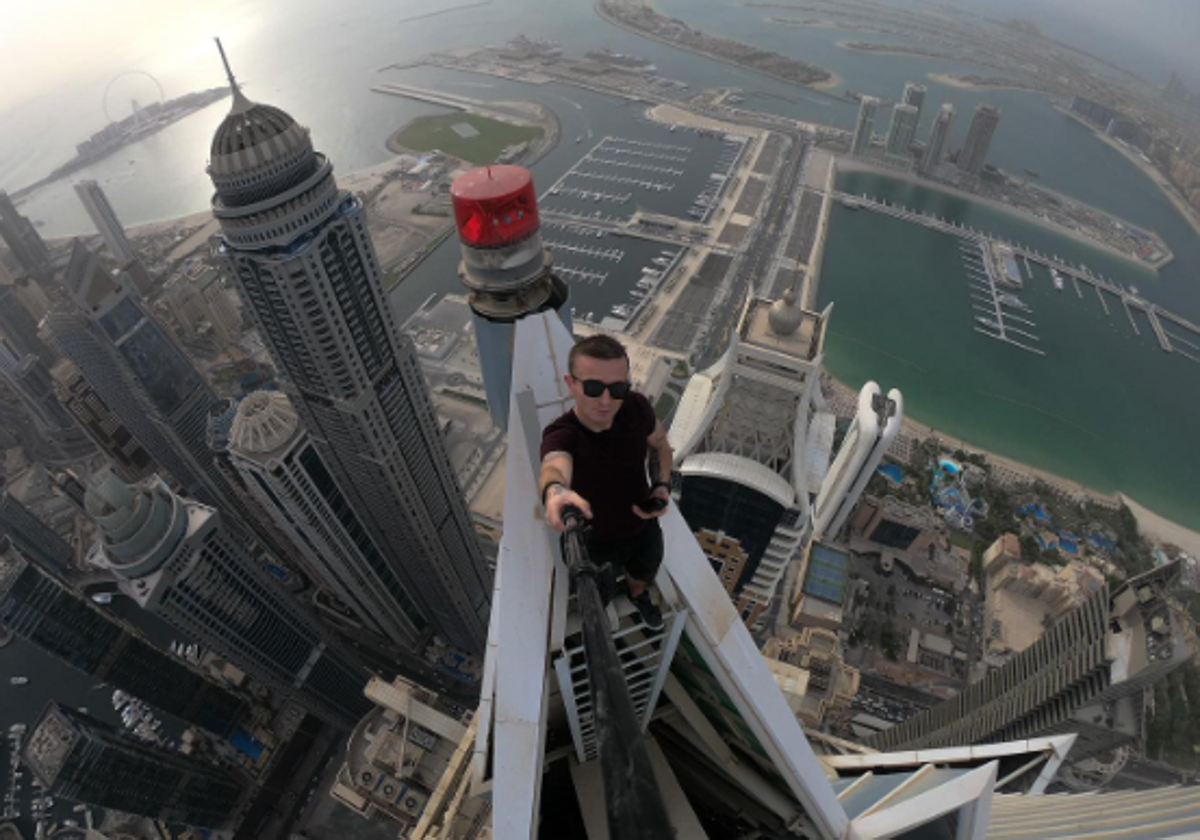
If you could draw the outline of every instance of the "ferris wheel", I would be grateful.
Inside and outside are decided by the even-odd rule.
[[[109,81],[105,88],[102,99],[102,105],[105,116],[109,123],[120,121],[113,116],[113,110],[110,106],[110,99],[114,85],[123,79],[130,77],[141,77],[152,82],[157,92],[157,101],[162,105],[165,101],[165,97],[161,83],[149,72],[141,70],[128,70],[118,74]]]

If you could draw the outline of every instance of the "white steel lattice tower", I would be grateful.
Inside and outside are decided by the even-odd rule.
[[[490,576],[440,433],[436,416],[411,343],[400,331],[383,286],[383,279],[359,198],[338,189],[329,159],[314,149],[307,130],[280,109],[247,101],[229,74],[234,93],[231,111],[213,137],[209,173],[216,188],[212,211],[223,227],[218,253],[270,351],[289,397],[328,469],[331,482],[319,488],[330,504],[347,503],[434,631],[459,648],[480,652],[486,639]]]

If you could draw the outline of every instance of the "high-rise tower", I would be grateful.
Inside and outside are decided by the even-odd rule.
[[[901,104],[894,105],[886,141],[886,148],[889,155],[907,156],[909,147],[914,139],[919,117],[919,110],[916,106]]]
[[[905,85],[901,101],[902,103],[916,108],[918,113],[917,118],[919,122],[920,113],[928,91],[927,86],[908,81]]]
[[[216,510],[176,495],[164,483],[156,480],[130,487],[109,471],[94,478],[84,502],[104,537],[88,558],[90,565],[111,571],[127,596],[180,630],[183,634],[224,657],[267,686],[285,696],[292,696],[317,716],[342,725],[352,725],[370,706],[361,693],[368,676],[350,648],[336,644],[308,610],[302,608],[223,526]]]
[[[39,434],[59,452],[56,462],[76,462],[95,453],[96,447],[58,400],[50,373],[38,356],[31,354],[19,357],[4,339],[0,339],[0,378],[7,382],[24,406]]]
[[[0,489],[0,538],[7,537],[22,553],[43,568],[63,570],[68,568],[74,554],[71,545],[20,501],[9,493],[7,489]]]
[[[82,375],[77,367],[68,359],[62,359],[50,370],[58,400],[73,417],[82,430],[105,455],[113,469],[125,481],[134,482],[147,478],[155,472],[156,464],[148,452]]]
[[[44,287],[53,283],[53,270],[48,249],[34,225],[17,211],[12,201],[5,191],[0,190],[0,236],[5,242],[24,272]]]
[[[941,163],[945,154],[949,133],[954,117],[954,106],[950,103],[944,103],[941,107],[933,122],[920,167],[921,172],[926,175],[932,175]]]
[[[874,121],[879,103],[878,98],[871,96],[862,96],[851,146],[851,155],[862,155],[869,152],[873,136]]]
[[[146,816],[167,822],[205,828],[227,828],[246,785],[244,781],[228,771],[180,753],[142,743],[85,714],[51,702],[33,727],[23,750],[23,759],[51,794],[64,799]]]
[[[1000,112],[998,108],[987,104],[981,104],[976,107],[958,163],[960,170],[978,176],[984,167],[991,142],[1000,120]]]
[[[359,198],[338,189],[330,160],[314,149],[308,132],[281,109],[247,100],[230,74],[234,104],[213,138],[209,173],[216,188],[212,209],[222,228],[218,254],[271,353],[284,388],[327,467],[332,488],[352,508],[388,566],[436,632],[461,649],[481,651],[486,637],[490,576],[440,434],[437,419],[411,342],[401,333],[383,287],[383,279]]]
[[[31,563],[4,537],[0,537],[0,623],[23,639],[99,681],[105,682],[189,723],[224,737],[230,735],[246,709],[245,701],[190,668],[179,659],[161,652],[135,629],[94,605],[86,596],[66,585],[51,569]]]
[[[239,404],[230,435],[229,456],[257,500],[305,555],[318,580],[313,581],[337,597],[353,613],[359,624],[407,650],[418,650],[429,626],[388,562],[386,556],[363,527],[354,509],[345,502],[309,435],[300,424],[298,415],[284,393],[261,391],[248,396]]]
[[[1073,760],[1134,741],[1142,732],[1142,696],[1146,687],[1194,657],[1200,648],[1190,619],[1183,607],[1170,596],[1170,589],[1189,568],[1184,561],[1178,561],[1135,577],[1111,593],[1107,587],[1058,620],[1039,640],[954,698],[867,739],[869,746],[882,750],[924,750],[956,745],[993,743],[1063,732],[1077,733]]]
[[[74,185],[74,189],[111,255],[118,265],[124,266],[134,261],[137,257],[123,227],[103,190],[95,180],[84,180]]]
[[[40,339],[37,323],[27,309],[20,301],[15,286],[11,284],[2,284],[0,288],[0,334],[9,340],[20,357],[30,354],[36,355],[47,366],[53,365],[57,357],[52,349]]]

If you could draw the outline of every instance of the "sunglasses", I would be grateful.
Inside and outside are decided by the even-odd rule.
[[[612,397],[617,400],[622,400],[627,397],[632,388],[631,382],[625,381],[606,383],[600,380],[593,379],[581,380],[576,377],[571,377],[581,383],[584,394],[591,398],[598,398],[602,396],[605,390],[608,390]]]

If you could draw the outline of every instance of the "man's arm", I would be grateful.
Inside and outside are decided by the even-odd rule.
[[[561,517],[562,509],[569,504],[582,510],[585,518],[591,519],[592,513],[589,502],[570,489],[570,484],[573,472],[573,459],[569,452],[554,451],[546,454],[543,458],[539,481],[539,488],[546,512],[547,523],[556,531],[562,531],[566,529]]]
[[[669,444],[667,434],[660,420],[656,420],[655,429],[646,441],[650,450],[649,457],[649,472],[652,482],[662,481],[669,482],[673,467],[673,451]]]
[[[649,454],[648,470],[652,483],[669,482],[673,464],[673,452],[668,442],[666,432],[660,421],[656,419],[654,430],[647,439]],[[653,513],[645,513],[636,504],[632,507],[634,514],[643,519],[650,519],[662,517],[668,511],[666,506]],[[652,495],[668,503],[670,502],[670,490],[662,485],[653,488]]]

